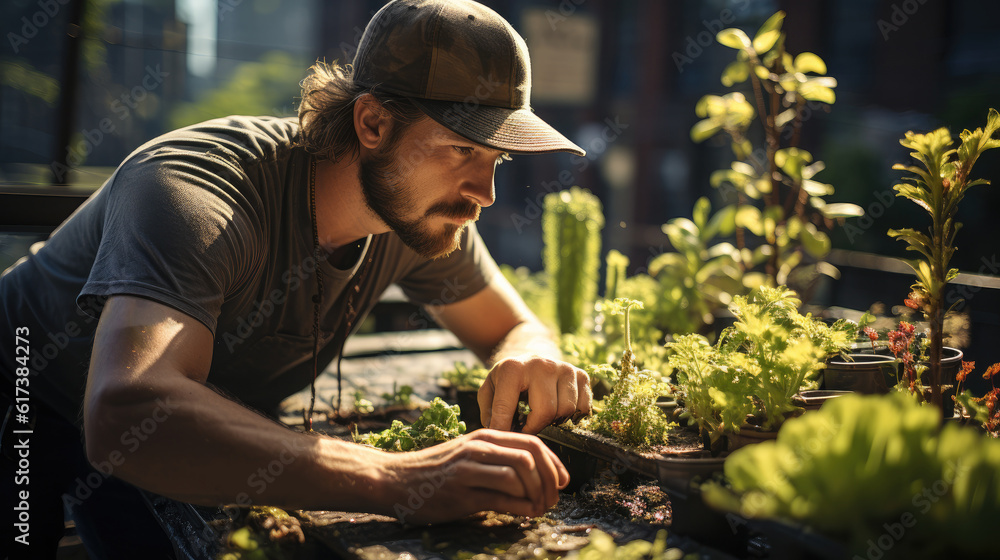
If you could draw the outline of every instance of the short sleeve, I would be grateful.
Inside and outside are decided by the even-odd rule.
[[[125,164],[100,195],[107,196],[100,243],[91,272],[77,299],[78,305],[85,309],[95,299],[102,301],[113,295],[132,295],[151,299],[179,310],[204,323],[214,334],[225,296],[244,279],[254,255],[259,253],[261,225],[257,221],[252,202],[245,198],[236,185],[247,179],[237,167],[223,160],[159,158],[154,153],[140,156]]]
[[[414,267],[397,283],[410,300],[421,305],[443,305],[457,302],[473,295],[486,287],[499,270],[474,224],[470,224],[462,236],[459,248],[446,257],[426,261]]]

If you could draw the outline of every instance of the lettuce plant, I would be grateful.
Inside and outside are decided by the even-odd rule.
[[[747,517],[789,520],[846,540],[853,545],[852,553],[863,554],[873,541],[880,544],[879,556],[898,558],[983,558],[995,556],[995,539],[992,533],[992,521],[1000,518],[1000,442],[982,436],[976,430],[948,423],[942,430],[938,415],[905,393],[880,396],[851,395],[832,400],[819,411],[788,421],[775,440],[737,450],[727,458],[724,469],[726,483],[712,482],[702,486],[705,500],[714,507]],[[891,538],[891,548],[881,544]]]

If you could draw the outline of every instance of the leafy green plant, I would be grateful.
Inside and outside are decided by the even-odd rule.
[[[362,389],[357,389],[352,396],[354,397],[353,406],[355,411],[360,414],[368,414],[374,412],[374,406],[372,402],[366,399],[366,394]]]
[[[612,537],[599,529],[595,529],[589,534],[590,541],[588,545],[580,550],[574,558],[581,560],[693,560],[699,557],[696,553],[687,555],[679,548],[667,548],[667,531],[660,529],[652,542],[641,539],[636,539],[621,545],[617,545]]]
[[[714,444],[725,432],[737,433],[749,419],[765,430],[776,430],[789,417],[801,412],[792,399],[801,389],[816,388],[818,373],[827,357],[849,348],[857,330],[857,324],[842,319],[830,325],[798,311],[800,303],[794,292],[782,286],[775,288],[761,286],[746,296],[736,296],[729,308],[737,319],[734,325],[724,330],[718,342],[713,347],[704,336],[695,334],[682,336],[667,344],[680,398],[684,404],[683,418],[695,422]]]
[[[780,519],[806,525],[824,533],[849,539],[859,553],[872,541],[886,536],[890,524],[906,526],[893,533],[893,546],[886,554],[898,558],[989,557],[995,552],[995,540],[984,520],[1000,519],[1000,442],[983,437],[973,429],[949,424],[942,429],[939,417],[933,409],[922,407],[908,394],[895,393],[883,396],[851,395],[832,400],[817,412],[788,421],[774,440],[735,451],[725,460],[725,484],[713,481],[702,486],[705,500],[714,507],[752,518]]]
[[[721,80],[726,88],[751,81],[752,103],[738,90],[724,95],[706,95],[696,104],[695,113],[703,119],[691,128],[692,141],[702,142],[722,131],[729,136],[735,160],[728,169],[718,170],[710,176],[713,187],[731,186],[737,194],[735,239],[746,286],[787,284],[807,256],[820,261],[830,252],[831,243],[827,232],[835,220],[863,215],[862,209],[854,204],[826,202],[825,197],[834,194],[833,186],[813,180],[825,165],[799,146],[805,111],[834,103],[836,80],[825,75],[827,70],[825,62],[814,53],[804,52],[794,57],[785,50],[785,36],[781,29],[785,13],[778,11],[765,22],[752,40],[741,29],[724,29],[717,34],[718,43],[737,50],[737,57],[723,72]],[[755,150],[749,131],[757,118],[764,132],[764,149]],[[761,245],[753,252],[747,231],[760,239]],[[764,261],[766,276],[751,270]],[[804,274],[820,270],[818,266],[799,270]]]
[[[893,187],[897,196],[909,199],[927,212],[931,218],[931,224],[926,233],[910,228],[888,230],[888,235],[906,242],[907,249],[920,253],[921,259],[904,259],[917,276],[906,304],[922,312],[930,323],[929,372],[932,403],[941,407],[941,363],[943,342],[944,294],[946,286],[958,273],[957,269],[949,268],[950,260],[955,250],[955,235],[962,225],[956,221],[957,207],[970,187],[989,184],[985,179],[972,179],[971,175],[974,164],[983,152],[1000,146],[1000,139],[992,138],[1000,126],[1000,113],[990,108],[985,129],[979,128],[972,132],[965,130],[960,135],[961,144],[953,149],[953,139],[947,128],[941,128],[926,134],[907,133],[899,143],[912,150],[910,154],[921,166],[896,164],[893,168],[914,174]]]
[[[411,398],[413,394],[413,388],[409,385],[404,385],[397,387],[395,380],[393,386],[393,390],[391,393],[387,392],[381,395],[382,399],[386,402],[388,406],[398,406],[409,407],[411,404]]]
[[[598,270],[600,265],[600,233],[605,223],[600,200],[586,189],[574,188],[545,195],[543,216],[544,250],[543,256],[545,271],[554,293],[555,315],[561,333],[578,333],[584,325],[584,318],[590,316],[597,293]]]
[[[226,532],[222,540],[222,548],[215,557],[219,560],[275,560],[293,557],[295,548],[306,541],[299,519],[276,507],[268,506],[252,506],[242,511],[242,524]]]
[[[729,205],[711,215],[711,202],[703,196],[695,203],[691,219],[681,217],[673,219],[662,226],[662,231],[667,235],[674,250],[659,255],[650,262],[649,274],[658,281],[660,292],[659,297],[644,300],[653,302],[652,314],[657,324],[674,335],[704,332],[704,327],[713,323],[715,311],[728,307],[734,294],[743,293],[741,262],[743,261],[739,250],[729,242],[712,242],[718,237],[728,237],[735,232],[737,205]]]
[[[451,386],[459,390],[478,390],[489,374],[489,370],[481,365],[478,364],[470,366],[464,362],[455,362],[453,369],[443,372],[441,377]]]
[[[612,438],[626,445],[642,448],[664,443],[669,428],[665,417],[654,404],[658,396],[667,392],[669,388],[653,372],[637,370],[631,345],[630,310],[643,308],[642,302],[618,297],[614,302],[613,314],[624,315],[625,335],[625,349],[622,355],[620,368],[611,394],[602,401],[599,412],[583,423],[583,427]]]
[[[447,441],[465,433],[466,429],[465,423],[459,420],[460,410],[457,405],[450,406],[437,396],[414,423],[408,426],[398,420],[394,420],[389,429],[364,435],[354,434],[354,441],[389,451],[410,451],[424,448]]]

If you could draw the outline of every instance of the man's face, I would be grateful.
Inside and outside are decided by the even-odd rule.
[[[493,176],[496,164],[505,156],[502,152],[477,144],[458,135],[428,117],[409,126],[389,149],[381,148],[362,157],[359,163],[359,178],[368,208],[409,247],[426,258],[436,258],[448,255],[458,247],[462,233],[469,223],[478,219],[481,207],[488,206],[494,202]]]

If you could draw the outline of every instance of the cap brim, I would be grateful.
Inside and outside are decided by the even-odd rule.
[[[412,102],[431,118],[440,124],[461,135],[477,143],[507,152],[524,154],[539,153],[568,152],[581,156],[586,156],[585,150],[569,140],[528,109],[512,109],[501,107],[481,105],[471,109],[462,103],[411,98]]]

